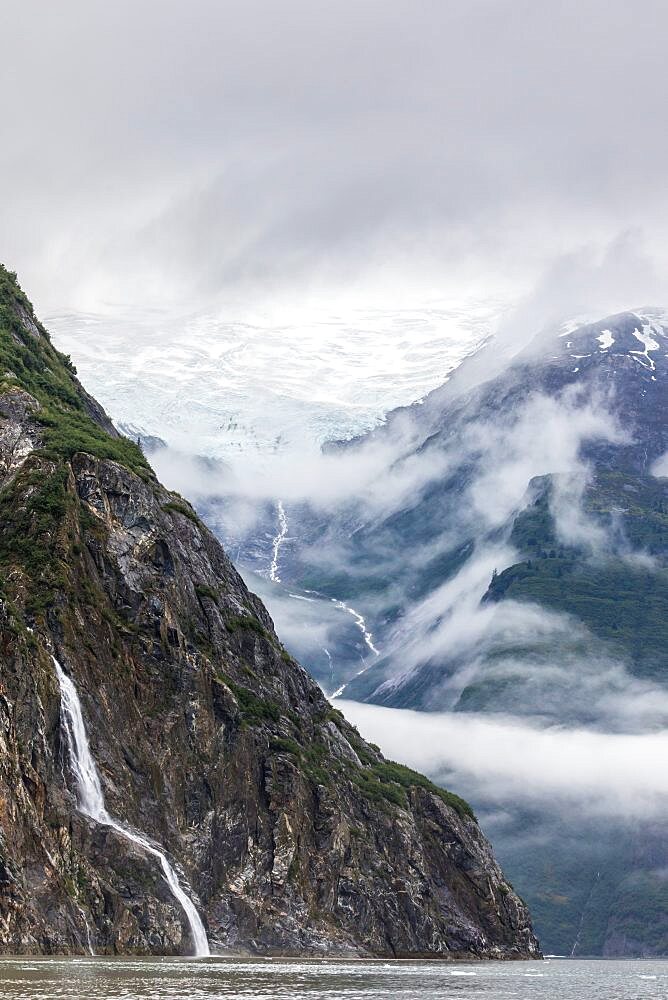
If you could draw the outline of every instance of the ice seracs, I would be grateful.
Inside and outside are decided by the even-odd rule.
[[[205,455],[237,465],[238,459],[258,461],[293,450],[317,450],[324,441],[359,435],[378,425],[388,410],[411,403],[428,392],[491,334],[507,306],[505,299],[487,296],[483,299],[457,296],[457,300],[429,300],[406,307],[347,306],[342,315],[336,307],[294,307],[231,317],[228,306],[187,316],[134,308],[125,312],[116,307],[103,315],[55,313],[47,321],[57,345],[75,357],[81,375],[115,422],[143,427],[146,436],[158,436],[177,450]],[[271,407],[271,420],[266,420],[268,399]]]

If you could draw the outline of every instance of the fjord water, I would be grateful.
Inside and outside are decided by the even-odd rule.
[[[162,1000],[352,1000],[415,1000],[518,1000],[653,1000],[668,997],[668,961],[547,960],[543,962],[519,962],[452,964],[437,962],[238,960],[213,958],[202,961],[181,959],[25,958],[0,960],[0,996],[5,1000]]]

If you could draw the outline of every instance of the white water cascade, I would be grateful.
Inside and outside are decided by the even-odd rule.
[[[376,656],[380,655],[379,651],[373,643],[373,637],[366,627],[366,622],[363,616],[353,608],[342,601],[335,598],[331,598],[332,603],[341,610],[349,614],[355,619],[355,623],[361,632],[365,644],[370,651]]]
[[[193,902],[180,886],[177,876],[164,853],[151,844],[146,837],[127,828],[109,814],[105,808],[104,796],[97,767],[91,753],[83,719],[80,702],[75,685],[65,673],[56,659],[52,656],[61,692],[61,721],[67,740],[71,764],[77,787],[77,803],[80,811],[98,823],[111,827],[129,841],[138,845],[149,854],[159,860],[163,874],[171,892],[186,914],[195,950],[196,957],[208,957],[210,953],[206,931]]]
[[[332,603],[341,610],[348,613],[355,619],[355,623],[360,630],[365,644],[375,657],[379,656],[380,652],[374,644],[372,634],[366,629],[366,622],[363,616],[353,608],[341,601],[331,597]],[[328,697],[331,700],[341,697],[350,680],[342,685]],[[351,679],[356,679],[372,667],[373,663],[364,663],[362,667]]]
[[[275,583],[280,583],[281,579],[279,575],[279,561],[280,549],[284,542],[287,536],[288,526],[287,516],[282,501],[278,500],[276,507],[278,522],[278,532],[274,538],[272,544],[272,558],[269,571],[269,579]]]

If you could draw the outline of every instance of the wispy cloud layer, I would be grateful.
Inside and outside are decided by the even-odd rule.
[[[443,713],[428,714],[384,708],[359,703],[337,701],[348,719],[358,726],[363,736],[379,744],[389,758],[402,760],[486,803],[512,802],[554,809],[555,805],[578,810],[579,819],[589,816],[628,818],[653,818],[668,813],[668,773],[656,764],[668,754],[668,734],[664,732],[639,735],[604,734],[577,729],[532,727],[511,718]]]

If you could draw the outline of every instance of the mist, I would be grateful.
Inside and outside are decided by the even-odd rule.
[[[538,728],[509,717],[467,714],[411,712],[340,700],[336,703],[365,738],[378,744],[389,759],[398,759],[482,803],[517,803],[555,810],[565,808],[578,810],[578,818],[655,819],[668,813],[668,775],[656,764],[668,753],[668,736],[665,732],[633,735],[600,733],[565,727]]]
[[[585,512],[583,500],[592,474],[586,455],[591,444],[625,445],[633,441],[633,428],[619,424],[614,396],[590,395],[575,386],[553,397],[529,390],[509,407],[479,412],[478,395],[463,394],[464,408],[451,433],[434,443],[431,423],[419,406],[353,447],[306,454],[282,453],[257,465],[213,466],[165,447],[151,457],[162,479],[198,501],[210,522],[243,564],[253,547],[249,567],[266,574],[271,539],[277,530],[275,504],[279,498],[287,511],[288,529],[282,552],[288,563],[297,551],[301,574],[323,577],[340,574],[349,584],[341,595],[374,621],[384,623],[378,658],[348,637],[338,655],[336,638],[345,624],[312,595],[305,604],[293,590],[263,586],[262,593],[286,642],[307,663],[329,693],[342,683],[364,673],[364,686],[353,685],[352,696],[391,702],[394,690],[427,668],[431,673],[432,702],[420,707],[460,709],[462,696],[481,685],[510,685],[508,696],[498,690],[498,708],[545,726],[564,714],[599,731],[639,733],[667,724],[668,702],[657,684],[635,678],[615,650],[607,650],[578,622],[529,602],[504,601],[502,605],[484,600],[493,576],[521,560],[507,533],[515,517],[534,503],[549,476],[549,507],[559,542],[582,549],[592,561],[607,559],[613,552],[633,567],[652,567],[651,556],[630,546],[614,517],[607,526]],[[424,537],[396,547],[391,531],[392,519],[440,493],[443,482],[458,483],[451,500]],[[415,589],[425,566],[453,552],[467,540],[471,553],[449,578],[421,594]],[[361,565],[354,559],[360,531],[364,535],[365,559]],[[313,542],[303,530],[310,518],[317,524]]]
[[[289,505],[307,502],[318,510],[331,511],[354,497],[368,518],[382,518],[409,503],[414,505],[427,487],[469,463],[476,462],[476,474],[469,490],[473,518],[482,517],[488,528],[502,524],[524,499],[531,479],[541,475],[566,473],[587,475],[586,463],[580,460],[581,445],[588,440],[606,440],[616,444],[628,439],[628,431],[622,429],[603,399],[588,400],[575,390],[554,398],[530,391],[523,406],[516,412],[502,415],[499,420],[482,418],[469,422],[462,435],[448,447],[421,447],[428,436],[418,408],[392,424],[391,433],[372,435],[353,448],[307,452],[297,450],[259,456],[244,456],[243,462],[214,464],[201,462],[201,456],[164,447],[151,452],[151,460],[158,473],[171,486],[195,498],[220,494],[241,505],[246,498],[253,504],[280,499]],[[567,527],[563,511],[563,531],[576,530],[575,526]]]

